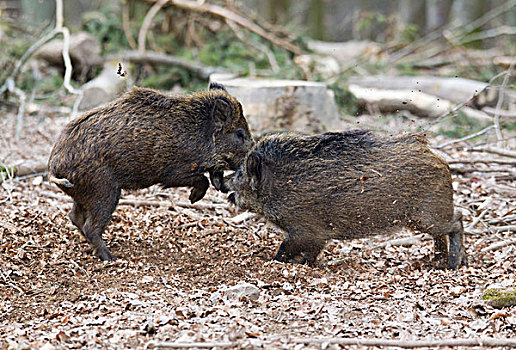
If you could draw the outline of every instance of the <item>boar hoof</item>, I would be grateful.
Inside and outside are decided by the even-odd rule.
[[[210,172],[210,179],[212,184],[217,190],[222,192],[225,193],[229,192],[229,188],[225,185],[224,180],[224,176],[223,172]]]
[[[98,250],[96,255],[103,261],[113,261],[117,259],[110,253],[110,252],[107,248],[103,248],[105,249]]]
[[[200,200],[205,196],[206,190],[201,190],[197,188],[193,188],[191,192],[189,198],[189,199],[191,203],[192,204]]]
[[[464,251],[460,251],[458,254],[450,253],[450,255],[448,263],[448,269],[452,270],[456,270],[462,266],[467,266],[467,257]]]
[[[204,176],[200,176],[202,177],[197,178],[193,184],[193,187],[189,197],[189,199],[192,204],[202,199],[205,195],[209,187],[209,183],[208,179]]]
[[[443,256],[443,254],[437,253],[435,253],[434,258],[431,260],[430,265],[433,268],[442,270],[446,269],[448,265],[448,261],[447,257]]]

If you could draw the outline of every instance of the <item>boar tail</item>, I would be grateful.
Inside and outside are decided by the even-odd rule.
[[[62,186],[69,188],[75,187],[74,186],[70,181],[65,178],[56,178],[55,176],[51,175],[49,175],[49,182],[55,183]]]

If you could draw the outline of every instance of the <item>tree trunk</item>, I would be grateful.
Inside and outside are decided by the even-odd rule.
[[[425,1],[421,0],[422,1],[404,0],[399,0],[398,15],[398,20],[401,32],[410,24],[417,25],[419,29],[423,29],[425,26]]]
[[[486,4],[486,0],[454,0],[451,10],[451,22],[452,24],[460,27],[466,25],[471,22],[478,18],[483,14],[484,14],[487,8]]]
[[[22,8],[23,16],[25,20],[24,23],[26,23],[40,29],[52,22],[54,20],[55,10],[55,0],[41,0],[37,1],[31,0],[22,0]]]
[[[447,0],[426,0],[426,28],[427,32],[435,30],[442,27],[446,24],[448,20],[451,7],[451,1]]]

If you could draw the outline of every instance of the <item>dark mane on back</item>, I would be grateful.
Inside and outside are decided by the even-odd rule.
[[[345,131],[339,132],[329,132],[315,136],[321,140],[321,143],[331,143],[348,144],[352,144],[359,147],[369,147],[374,145],[377,141],[377,140],[373,133],[369,130],[354,129],[354,130]]]
[[[152,89],[138,87],[134,87],[134,88],[122,96],[120,100],[122,100],[126,103],[131,104],[138,104],[143,105],[152,106],[159,109],[169,109],[176,105],[181,98],[177,96],[166,95],[162,93]]]

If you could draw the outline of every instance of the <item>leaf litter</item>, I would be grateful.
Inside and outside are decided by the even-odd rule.
[[[514,224],[515,200],[502,189],[514,189],[514,181],[499,182],[487,173],[486,176],[454,176],[455,202],[463,210],[465,227],[487,208],[488,213],[472,227],[466,237],[469,266],[456,271],[432,270],[425,265],[434,250],[432,240],[424,238],[416,243],[376,247],[392,239],[412,237],[409,232],[344,242],[331,241],[321,256],[316,267],[278,263],[271,260],[282,239],[282,234],[258,216],[240,212],[226,204],[225,196],[210,189],[201,203],[225,204],[202,210],[174,206],[174,202],[187,202],[188,189],[163,189],[156,187],[122,194],[127,199],[171,202],[169,206],[120,205],[105,233],[105,241],[118,260],[104,263],[92,256],[88,245],[66,216],[72,201],[54,186],[37,177],[4,182],[0,191],[3,200],[9,191],[12,200],[0,204],[0,348],[23,349],[105,348],[110,349],[141,348],[149,342],[232,342],[235,348],[264,348],[295,349],[306,346],[289,341],[297,337],[352,337],[396,339],[424,339],[494,337],[513,337],[516,333],[516,305],[497,309],[482,300],[484,291],[489,288],[509,289],[515,286],[516,245],[490,251],[482,251],[493,243],[514,238],[514,231],[489,231],[490,227]],[[28,116],[26,134],[18,141],[5,138],[12,148],[1,158],[44,160],[66,119]],[[35,130],[44,130],[49,137],[41,138]]]

